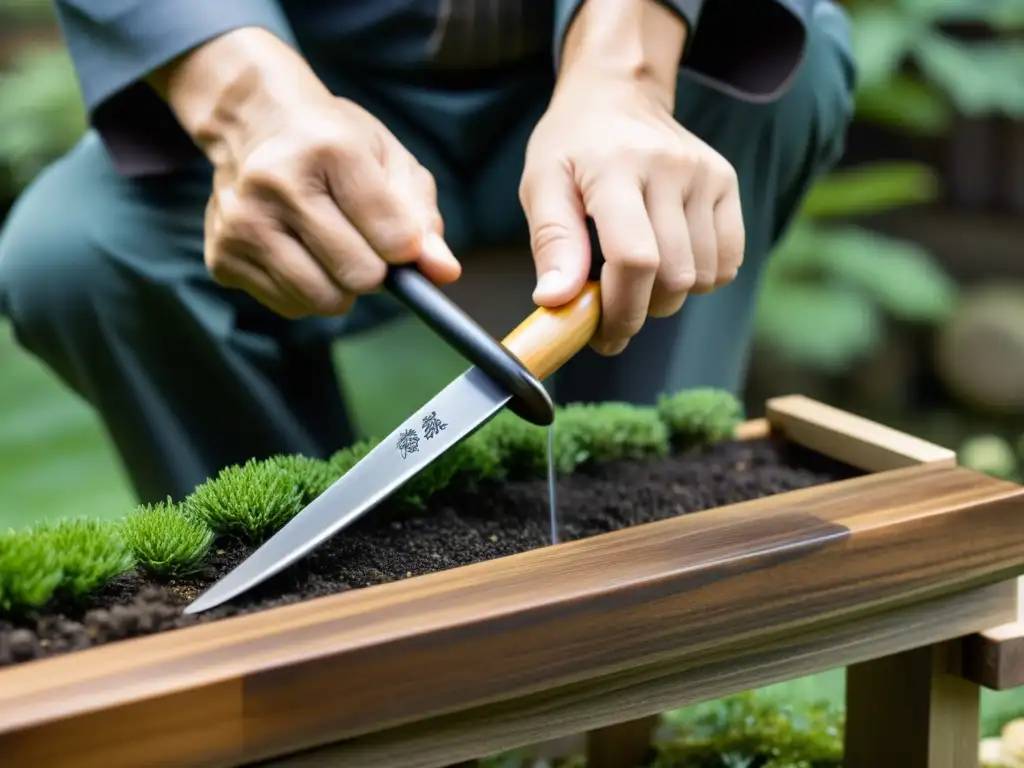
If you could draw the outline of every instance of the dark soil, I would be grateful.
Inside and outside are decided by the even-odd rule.
[[[159,583],[136,573],[125,574],[82,607],[57,611],[18,622],[0,621],[0,667],[134,637],[250,613],[290,603],[438,571],[541,547],[550,543],[547,481],[523,481],[491,485],[473,494],[436,499],[427,510],[411,515],[382,507],[296,565],[228,605],[194,616],[182,616],[181,608],[246,557],[253,549],[233,541],[218,542],[210,565],[195,579]],[[722,444],[689,456],[677,456],[654,461],[612,463],[559,480],[557,494],[562,540],[579,539],[635,525],[855,476],[858,471],[790,445],[764,440]]]

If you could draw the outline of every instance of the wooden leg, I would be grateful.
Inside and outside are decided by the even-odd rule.
[[[636,768],[647,759],[650,753],[653,732],[659,721],[659,715],[655,715],[588,732],[586,751],[588,768]]]
[[[851,666],[847,670],[845,755],[843,768],[881,768],[886,765],[907,768],[977,768],[980,736],[979,708],[980,692],[979,686],[953,675],[953,664],[959,656],[955,642],[913,650],[892,656]]]

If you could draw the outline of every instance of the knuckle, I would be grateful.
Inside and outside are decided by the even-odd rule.
[[[346,302],[342,293],[336,290],[320,289],[312,296],[308,297],[308,303],[315,314],[327,316],[333,316],[341,314],[345,311]]]
[[[353,164],[359,161],[361,154],[356,143],[348,140],[343,136],[338,137],[324,137],[313,142],[308,153],[311,161],[318,166],[326,164],[334,164],[343,166]]]
[[[673,296],[690,292],[694,287],[696,283],[696,273],[692,270],[682,269],[680,270],[673,270],[664,275],[659,281],[664,292]]]
[[[218,284],[227,287],[232,285],[234,277],[230,262],[220,251],[214,250],[207,253],[204,258],[205,264],[208,272],[213,280]]]
[[[338,280],[343,286],[356,295],[362,295],[371,293],[378,289],[383,282],[388,268],[385,263],[378,259],[366,259],[354,264],[347,264],[338,276]]]
[[[532,228],[530,234],[530,246],[534,254],[545,252],[555,244],[567,241],[571,236],[567,227],[562,223],[555,221],[545,221]]]
[[[627,269],[631,271],[640,272],[653,272],[657,270],[660,262],[658,252],[644,249],[636,249],[621,252],[614,260]]]
[[[422,228],[411,221],[402,221],[379,227],[373,239],[376,249],[383,259],[392,263],[404,263],[417,260],[421,255],[422,247]]]
[[[290,163],[275,158],[266,153],[256,152],[247,159],[240,170],[237,185],[238,195],[244,199],[267,200],[277,200],[290,198],[295,187],[287,169],[291,167]]]
[[[230,250],[239,246],[253,246],[261,242],[262,238],[263,222],[261,217],[244,206],[239,206],[223,213],[218,230],[215,237],[222,247]]]

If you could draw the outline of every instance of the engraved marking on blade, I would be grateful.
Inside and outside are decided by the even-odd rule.
[[[416,430],[409,428],[400,433],[397,443],[397,447],[401,453],[402,458],[405,459],[411,454],[419,451],[419,436]]]
[[[438,434],[449,425],[436,416],[436,410],[432,412],[423,417],[421,427],[424,434],[424,438],[429,440]]]

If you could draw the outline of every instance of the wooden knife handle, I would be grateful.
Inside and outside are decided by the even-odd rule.
[[[587,345],[597,330],[601,314],[600,282],[590,280],[576,298],[566,304],[556,308],[538,308],[502,340],[505,348],[512,352],[537,379],[542,380],[552,374]]]

